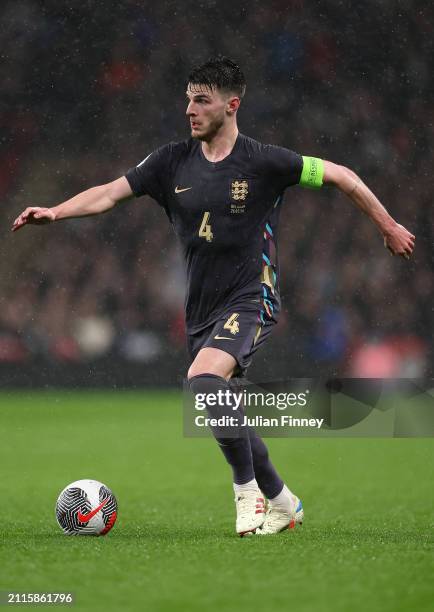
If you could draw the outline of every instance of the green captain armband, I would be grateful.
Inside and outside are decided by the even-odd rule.
[[[322,159],[308,156],[303,156],[303,168],[299,183],[300,186],[314,189],[320,189],[323,183],[324,169],[324,164]]]

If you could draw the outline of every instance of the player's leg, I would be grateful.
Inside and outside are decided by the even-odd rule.
[[[276,533],[295,526],[295,524],[301,524],[303,519],[303,510],[301,502],[297,496],[290,491],[281,478],[271,461],[267,447],[263,440],[250,425],[248,429],[255,477],[261,491],[268,500],[268,509],[264,523],[255,533],[262,535]],[[242,380],[234,378],[229,381],[234,393],[240,394],[242,389]]]
[[[252,455],[254,474],[260,488],[264,494],[268,499],[276,497],[282,490],[284,486],[284,482],[280,477],[270,459],[268,449],[261,437],[257,434],[253,427],[248,426],[247,430],[249,436]],[[236,378],[229,379],[229,385],[235,394],[241,395],[244,387],[242,379]],[[244,411],[244,405],[241,409]]]
[[[265,521],[260,530],[256,532],[264,535],[278,532],[302,523],[303,517],[303,508],[300,500],[284,483],[271,461],[267,447],[262,439],[252,427],[248,427],[255,477],[261,490],[268,500],[268,509]],[[239,366],[238,371],[244,376],[256,352],[269,338],[273,330],[275,321],[266,321],[259,327],[253,319],[251,327],[255,330],[254,339],[250,347],[244,347],[246,352],[238,354],[237,359]],[[243,385],[242,379],[232,378],[229,382],[235,393],[241,393]]]
[[[188,378],[191,391],[196,395],[203,394],[208,414],[212,418],[225,418],[225,425],[211,428],[216,439],[227,461],[232,468],[237,512],[236,530],[241,535],[252,532],[262,524],[265,518],[264,509],[264,500],[255,479],[250,442],[246,426],[243,424],[244,416],[237,406],[234,396],[227,381],[233,373],[237,363],[233,356],[218,348],[207,347],[199,350],[188,372]],[[218,402],[214,402],[214,398],[218,398]]]
[[[236,361],[233,356],[219,349],[213,348],[204,348],[199,351],[190,368],[187,375],[191,391],[196,395],[202,393],[205,397],[206,409],[210,417],[215,418],[225,417],[237,419],[234,427],[225,426],[212,428],[212,430],[233,472],[233,481],[237,484],[244,484],[254,479],[254,473],[249,438],[247,432],[247,428],[242,426],[243,416],[234,403],[234,398],[227,380],[230,378],[236,365]],[[222,397],[222,402],[216,404],[207,402],[207,397]]]

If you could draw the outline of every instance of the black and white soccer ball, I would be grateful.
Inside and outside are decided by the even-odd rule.
[[[55,510],[57,521],[66,535],[104,535],[109,532],[115,523],[117,516],[117,501],[111,490],[99,481],[86,479],[73,482],[63,489],[58,497]]]

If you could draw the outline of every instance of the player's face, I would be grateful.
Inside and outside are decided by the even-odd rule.
[[[186,113],[190,120],[191,136],[200,140],[208,141],[214,137],[224,124],[228,116],[228,104],[229,97],[215,89],[211,89],[205,86],[193,84],[189,84],[187,90],[188,105]]]

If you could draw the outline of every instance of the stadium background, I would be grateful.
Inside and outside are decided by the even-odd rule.
[[[9,233],[12,220],[28,204],[53,205],[88,187],[115,179],[162,143],[188,137],[184,97],[185,78],[192,64],[218,52],[234,57],[245,71],[249,86],[238,117],[241,131],[253,137],[345,164],[359,172],[393,214],[418,237],[411,261],[389,256],[375,227],[345,198],[329,188],[316,193],[296,188],[287,191],[280,233],[280,262],[284,311],[276,334],[249,372],[254,381],[292,376],[433,375],[432,306],[433,30],[433,7],[431,2],[306,0],[231,2],[223,0],[140,2],[19,0],[0,3],[1,92],[0,191],[0,500],[0,604],[3,591],[74,591],[79,610],[233,611],[277,609],[398,612],[433,610],[433,439],[267,439],[274,462],[292,489],[302,496],[307,521],[298,531],[267,538],[236,538],[229,470],[213,440],[182,437],[180,380],[187,368],[182,313],[184,281],[176,243],[162,211],[147,197],[120,205],[106,215]],[[100,479],[114,491],[119,501],[119,519],[107,538],[65,538],[58,527],[53,513],[56,496],[70,481],[87,477]],[[432,413],[430,395],[413,400]],[[396,397],[393,405],[410,405],[411,399]]]
[[[360,174],[394,216],[418,237],[411,262],[389,256],[375,227],[347,199],[329,188],[317,194],[296,187],[287,191],[280,230],[280,258],[283,307],[279,330],[250,373],[252,377],[312,376],[331,373],[350,376],[420,376],[432,373],[432,195],[432,176],[434,141],[432,98],[432,4],[395,2],[280,2],[237,4],[227,1],[143,3],[129,1],[107,6],[102,2],[66,2],[21,0],[2,4],[2,127],[0,181],[2,235],[0,267],[0,360],[4,384],[56,384],[176,384],[189,364],[184,346],[183,302],[185,281],[175,239],[162,210],[147,197],[122,204],[106,215],[8,234],[11,221],[27,205],[53,205],[90,186],[116,179],[162,143],[189,137],[185,113],[185,79],[192,64],[218,52],[235,58],[246,72],[248,87],[239,115],[240,130],[254,138],[345,164]]]

